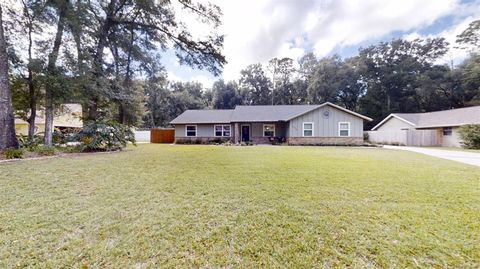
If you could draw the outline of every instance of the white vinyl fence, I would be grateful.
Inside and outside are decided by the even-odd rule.
[[[150,142],[150,131],[134,131],[135,139],[138,142]]]
[[[440,146],[441,142],[438,135],[436,130],[400,130],[398,131],[368,131],[369,141],[373,143],[380,144],[396,145],[411,146]]]

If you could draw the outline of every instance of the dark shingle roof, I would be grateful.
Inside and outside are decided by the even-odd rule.
[[[206,123],[229,123],[231,120],[231,116],[234,110],[188,110],[179,115],[178,117],[171,121],[171,124],[175,124]]]
[[[188,110],[183,113],[172,121],[171,124],[182,124],[205,123],[218,123],[241,122],[264,122],[287,121],[321,107],[327,105],[336,108],[345,112],[361,118],[365,120],[371,121],[371,119],[367,117],[328,102],[321,105],[297,105],[249,106],[238,106],[233,110]]]
[[[439,111],[423,113],[394,113],[392,114],[372,129],[373,131],[385,123],[387,119],[393,116],[398,117],[407,121],[413,124],[415,128],[422,128],[445,127],[459,126],[467,124],[480,124],[480,106],[475,106],[463,108]]]
[[[232,116],[232,122],[258,122],[281,121],[286,121],[294,117],[308,112],[314,109],[319,107],[319,105],[282,105],[268,106],[261,105],[257,106],[237,106]]]
[[[395,113],[393,114],[405,120],[416,125],[418,122],[422,113]]]

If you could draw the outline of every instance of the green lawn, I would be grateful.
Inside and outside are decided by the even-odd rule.
[[[126,152],[0,164],[0,268],[22,267],[55,268],[65,267],[130,268],[179,267],[373,267],[423,267],[480,268],[480,168],[408,152],[373,148],[295,147],[252,147],[141,145]]]

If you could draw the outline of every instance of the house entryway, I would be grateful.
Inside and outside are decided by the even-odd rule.
[[[242,125],[241,128],[241,141],[243,142],[250,141],[250,125]]]

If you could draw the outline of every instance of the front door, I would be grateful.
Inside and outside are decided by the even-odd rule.
[[[248,125],[242,125],[241,128],[241,141],[250,141],[250,126]]]

